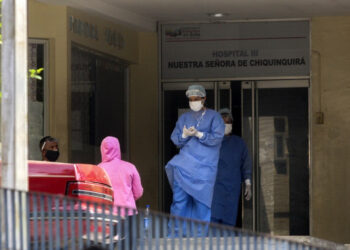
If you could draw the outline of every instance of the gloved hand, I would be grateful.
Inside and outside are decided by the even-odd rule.
[[[252,196],[251,183],[250,179],[246,179],[245,181],[245,185],[244,194],[246,200],[250,200]]]
[[[190,136],[194,136],[195,135],[195,131],[192,130],[195,129],[193,126],[187,129],[186,124],[183,128],[182,138],[186,138]]]
[[[200,139],[203,137],[203,132],[198,131],[195,127],[191,126],[193,127],[190,127],[189,129],[193,134],[193,136],[195,136]]]

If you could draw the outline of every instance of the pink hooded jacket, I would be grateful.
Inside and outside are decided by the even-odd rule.
[[[107,173],[109,175],[114,193],[114,206],[125,207],[136,209],[136,205],[135,201],[141,197],[143,193],[143,188],[141,182],[140,176],[135,166],[128,162],[121,160],[121,156],[119,140],[114,137],[109,136],[104,138],[101,144],[100,151],[101,149],[102,162],[98,166],[102,167]],[[134,212],[130,210],[128,214],[131,216]],[[120,215],[124,215],[123,210]]]

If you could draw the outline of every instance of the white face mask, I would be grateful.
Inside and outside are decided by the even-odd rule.
[[[223,134],[228,135],[232,132],[232,124],[225,124],[225,133]]]
[[[191,109],[192,110],[196,112],[202,109],[203,107],[202,101],[189,101],[189,105]]]

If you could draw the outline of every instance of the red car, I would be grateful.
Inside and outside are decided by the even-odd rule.
[[[106,172],[101,168],[95,165],[83,164],[58,163],[43,161],[29,161],[28,165],[29,185],[29,191],[41,192],[55,194],[64,195],[78,198],[84,200],[88,200],[94,202],[98,202],[113,205],[113,192],[109,178]]]
[[[83,164],[60,163],[41,161],[28,161],[30,201],[30,223],[31,241],[33,245],[36,242],[42,242],[42,237],[45,237],[44,241],[50,241],[53,237],[62,245],[68,238],[69,242],[73,237],[77,241],[81,239],[89,239],[92,241],[103,240],[103,236],[108,236],[111,225],[115,226],[117,221],[111,217],[109,212],[113,201],[113,192],[109,178],[106,172],[101,168],[95,165]],[[73,197],[79,200],[65,200],[62,198],[54,200],[36,193],[36,192]],[[97,235],[98,239],[92,238]]]

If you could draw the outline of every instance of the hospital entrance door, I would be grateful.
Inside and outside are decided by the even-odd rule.
[[[253,160],[253,199],[249,202],[244,201],[243,227],[261,232],[272,233],[276,235],[309,235],[309,130],[308,97],[309,85],[308,81],[301,80],[277,81],[260,81],[242,82],[242,135],[250,150]]]

